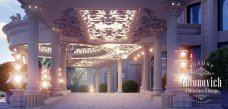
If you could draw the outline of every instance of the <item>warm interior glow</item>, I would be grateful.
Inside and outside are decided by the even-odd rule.
[[[14,81],[16,84],[20,84],[22,82],[23,78],[21,75],[18,74],[14,76]]]
[[[151,47],[149,51],[152,52],[153,52],[153,49]]]
[[[49,87],[49,83],[46,81],[42,81],[42,83],[41,84],[43,88],[48,88]]]
[[[134,60],[136,61],[137,59],[135,56]]]
[[[94,91],[93,85],[90,85],[89,90],[90,93],[93,93]]]
[[[144,52],[142,50],[141,54],[144,55]]]
[[[15,64],[14,68],[15,68],[16,71],[20,71],[20,70],[22,66],[19,64]]]
[[[181,51],[180,54],[181,57],[186,57],[187,54],[186,51]]]
[[[187,62],[185,61],[181,61],[180,64],[181,67],[183,68],[187,67]]]
[[[137,54],[137,57],[140,57],[140,54]]]
[[[16,54],[15,57],[16,60],[20,60],[22,58],[21,54]]]
[[[64,83],[64,80],[62,79],[59,80],[60,83]]]

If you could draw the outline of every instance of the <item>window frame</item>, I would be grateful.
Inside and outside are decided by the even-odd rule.
[[[199,16],[200,16],[201,20],[202,18],[201,17],[203,16],[201,14],[202,14],[201,3],[202,2],[197,2],[193,4],[187,6],[187,24],[195,24],[197,23],[191,23],[191,10],[190,12],[191,7],[193,7],[199,5],[201,10],[201,13]],[[196,24],[201,24],[203,22],[201,21],[202,22],[198,23]],[[199,18],[198,20],[200,20]]]

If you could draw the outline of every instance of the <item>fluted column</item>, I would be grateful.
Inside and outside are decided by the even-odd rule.
[[[59,68],[60,56],[59,58],[60,54],[60,43],[58,37],[59,39],[59,34],[57,30],[57,28],[53,28],[54,32],[55,33],[57,33],[53,36],[52,37],[52,43],[51,47],[52,47],[51,53],[52,51],[51,58],[52,56],[51,62],[51,66],[50,70],[51,76],[52,92],[52,95],[56,95],[57,93],[55,92],[60,91],[60,84],[58,76],[58,70],[60,67]]]
[[[109,65],[108,66],[108,85],[107,88],[108,86],[107,91],[109,93],[113,92],[112,91],[112,77],[113,79],[112,74],[112,64],[111,64]]]
[[[25,10],[28,16],[28,40],[27,59],[27,64],[28,68],[27,81],[26,93],[27,99],[27,107],[37,107],[43,105],[44,103],[43,99],[44,99],[40,92],[40,75],[38,61],[39,50],[38,49],[38,14],[42,7],[39,6],[34,4],[32,5],[28,4],[25,6],[22,7],[26,9]]]
[[[153,81],[154,79],[153,90],[153,95],[161,95],[162,93],[162,89],[163,91],[162,86],[162,74],[161,69],[162,71],[161,58],[161,40],[159,36],[155,36],[154,45],[154,76],[152,77],[154,77]]]
[[[62,77],[65,83],[63,83],[62,90],[67,90],[67,84],[66,80],[67,82],[66,69],[66,51],[67,53],[66,48],[67,50],[66,46],[67,44],[63,42],[61,43],[61,47],[60,54],[61,54],[59,58],[60,58],[60,67],[62,70]]]
[[[122,60],[120,58],[118,61],[118,91],[116,92],[121,93],[122,93]]]
[[[142,90],[146,90],[149,91],[150,89],[150,76],[149,78],[150,72],[150,66],[149,62],[150,64],[149,53],[150,44],[144,44],[143,47],[144,56],[143,57],[143,71],[144,71],[142,76],[143,76]]]
[[[96,68],[96,92],[99,93],[99,89],[100,81],[100,75],[99,68]]]

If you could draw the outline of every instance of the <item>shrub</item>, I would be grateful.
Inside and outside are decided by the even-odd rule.
[[[89,92],[89,87],[86,85],[81,85],[79,86],[73,86],[71,90],[73,92]]]
[[[226,47],[224,48],[219,49],[216,51],[211,53],[207,59],[206,62],[210,62],[209,63],[214,65],[215,66],[211,67],[205,65],[204,68],[208,70],[209,72],[213,72],[214,73],[213,78],[215,78],[219,77],[222,81],[222,88],[224,89],[228,89],[228,48]]]
[[[107,83],[103,83],[99,85],[99,92],[107,92]]]
[[[133,80],[128,80],[124,82],[123,85],[123,92],[138,92],[139,90],[139,86],[137,82]]]
[[[89,87],[86,85],[82,85],[78,87],[78,92],[89,92]]]

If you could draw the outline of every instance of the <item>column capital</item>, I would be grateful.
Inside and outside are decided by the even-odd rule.
[[[177,16],[181,8],[183,8],[185,5],[186,4],[184,0],[167,0],[162,3],[162,4],[164,8],[164,11],[168,12],[170,16],[171,15],[176,15]]]
[[[38,16],[40,12],[44,9],[44,6],[40,4],[36,3],[25,3],[27,4],[23,4],[21,7],[24,9],[25,9],[26,14],[29,15],[33,15]]]

